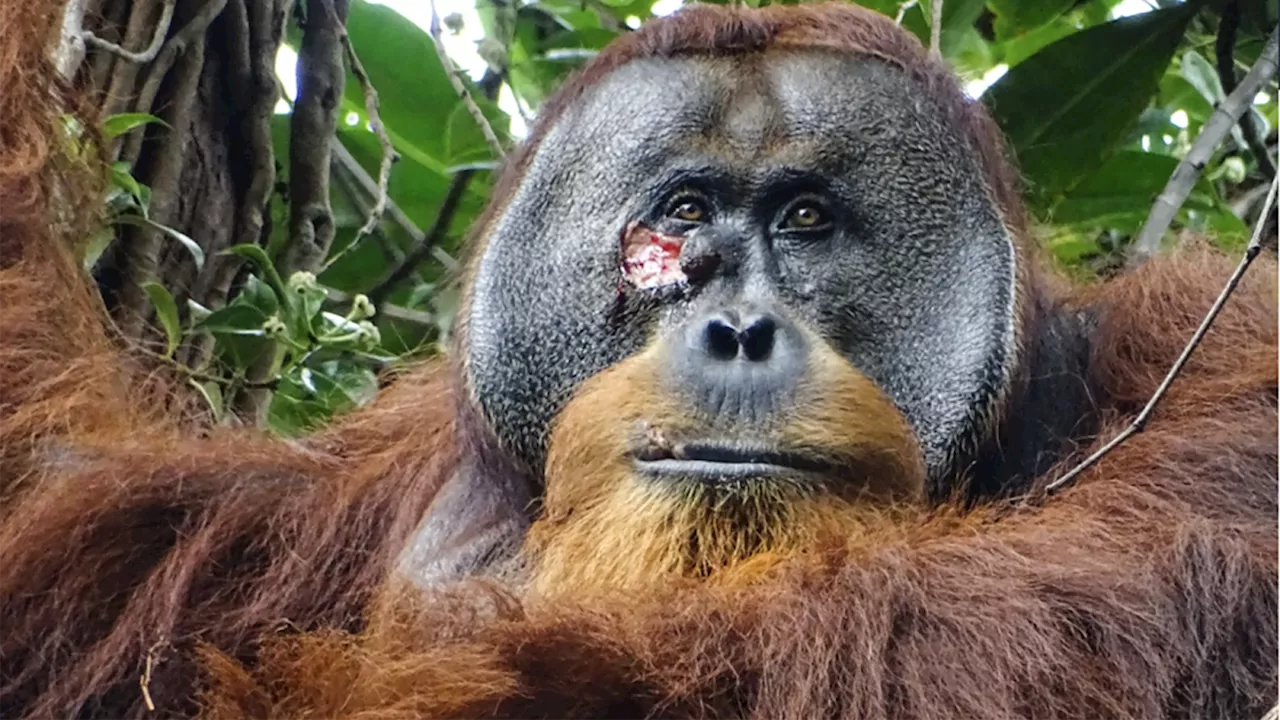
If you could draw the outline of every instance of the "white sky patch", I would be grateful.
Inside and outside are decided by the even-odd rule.
[[[970,81],[965,84],[965,90],[969,97],[976,99],[980,97],[988,88],[996,82],[1008,72],[1009,68],[1007,64],[1002,63],[993,67],[984,74],[982,78]]]
[[[297,61],[297,53],[291,48],[283,44],[278,49],[275,65],[276,73],[281,83],[284,95],[291,101],[296,98],[297,90],[296,65]],[[287,114],[289,110],[289,103],[283,98],[278,101],[274,110],[275,114]]]
[[[1186,128],[1189,122],[1189,118],[1187,114],[1184,110],[1179,109],[1170,114],[1170,122],[1177,127],[1182,128]]]
[[[455,35],[446,28],[441,34],[446,51],[457,66],[476,82],[484,75],[487,65],[477,52],[477,45],[483,38],[483,28],[473,0],[436,0],[435,4],[441,18],[456,13],[462,15],[463,25],[462,31]],[[431,3],[423,0],[372,0],[377,4],[387,5],[429,33],[431,17]],[[284,88],[285,95],[292,101],[296,97],[297,88],[296,71],[297,55],[291,48],[282,45],[277,55],[275,68]],[[527,127],[518,110],[513,96],[505,86],[498,96],[498,106],[511,117],[510,132],[517,139],[527,135]],[[282,99],[277,105],[276,114],[289,112],[289,105]]]
[[[670,14],[682,6],[684,0],[658,0],[652,6],[651,11],[654,16],[664,16]]]
[[[1265,105],[1271,101],[1271,97],[1269,93],[1265,92],[1259,92],[1254,99],[1253,104],[1258,106]]]
[[[1111,14],[1112,18],[1118,18],[1141,14],[1155,9],[1155,3],[1148,0],[1123,0],[1112,9]]]

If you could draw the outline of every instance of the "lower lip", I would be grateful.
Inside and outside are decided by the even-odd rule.
[[[794,468],[775,464],[746,462],[736,463],[681,459],[661,459],[646,461],[636,461],[637,468],[643,473],[660,476],[697,477],[709,480],[726,479],[744,479],[751,478],[804,475],[804,471]]]

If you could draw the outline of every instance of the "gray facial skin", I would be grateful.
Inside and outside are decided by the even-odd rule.
[[[823,339],[884,389],[915,428],[934,485],[970,460],[1009,381],[1015,353],[1014,289],[1015,259],[1012,243],[965,143],[903,71],[875,59],[845,57],[819,51],[770,51],[764,54],[634,61],[615,71],[569,110],[543,139],[522,185],[494,224],[478,269],[465,339],[469,387],[502,444],[535,469],[542,467],[549,424],[581,381],[641,349],[655,333],[678,333],[687,319],[721,303],[767,304]],[[713,242],[727,259],[709,280],[691,287],[640,291],[626,284],[621,274],[620,239],[631,222],[686,235],[686,245]],[[824,230],[799,232],[780,229],[796,201],[816,202],[829,226]],[[703,221],[692,226],[670,218],[671,206],[688,192],[707,210]]]

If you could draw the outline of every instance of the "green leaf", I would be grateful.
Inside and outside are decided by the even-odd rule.
[[[288,305],[288,292],[286,284],[264,249],[256,245],[246,243],[232,246],[223,251],[226,254],[236,255],[247,259],[254,264],[259,271],[263,274],[271,288],[275,290],[279,299]]]
[[[350,38],[373,85],[379,92],[379,113],[396,147],[403,155],[416,154],[422,163],[442,171],[449,163],[445,138],[440,130],[454,110],[461,102],[437,56],[432,39],[426,32],[390,8],[357,0],[350,5],[347,29]],[[500,137],[506,138],[507,128],[506,115],[477,93],[473,95]],[[343,102],[363,115],[364,101],[360,83],[349,74]],[[473,131],[479,133],[479,127],[469,118]]]
[[[147,124],[154,123],[172,129],[168,124],[158,117],[147,113],[121,113],[106,118],[102,124],[102,134],[107,139],[112,139],[124,134],[137,127]]]
[[[196,329],[218,334],[230,334],[259,336],[263,334],[262,327],[268,316],[258,308],[246,303],[233,303],[212,313],[197,325]]]
[[[224,401],[221,387],[216,382],[210,381],[198,381],[190,378],[189,382],[193,388],[199,392],[210,409],[212,415],[215,422],[221,421],[224,413]]]
[[[1054,256],[1059,262],[1069,265],[1075,264],[1100,252],[1100,247],[1094,236],[1079,233],[1067,232],[1054,237],[1048,244],[1050,249]]]
[[[236,302],[214,312],[196,325],[195,330],[211,333],[215,338],[215,350],[220,357],[234,368],[247,369],[274,347],[276,343],[265,335],[262,326],[267,317],[261,310],[237,298]]]
[[[244,288],[239,295],[244,301],[260,310],[267,316],[276,314],[279,309],[279,303],[275,291],[268,285],[253,275],[249,275]]]
[[[1042,26],[1010,38],[1001,45],[1003,52],[1001,60],[1011,68],[1015,67],[1047,46],[1080,31],[1069,18],[1060,17]]]
[[[325,423],[331,415],[329,409],[319,401],[305,399],[308,395],[307,391],[295,383],[282,381],[272,397],[268,413],[268,426],[274,431],[285,437],[298,437],[314,430]]]
[[[140,183],[132,176],[129,164],[125,162],[116,162],[111,165],[109,180],[111,186],[124,191],[133,199],[134,205],[145,217],[148,211],[150,195],[148,188]]]
[[[86,245],[82,261],[82,267],[86,273],[92,273],[101,256],[114,240],[116,236],[114,229],[108,226],[99,228],[92,236]]]
[[[1048,24],[1073,7],[1075,0],[988,0],[987,5],[997,16],[994,28],[997,38],[1002,40],[1014,37]]]
[[[1179,162],[1177,158],[1160,154],[1130,150],[1118,153],[1096,172],[1087,177],[1061,199],[1050,212],[1050,220],[1056,227],[1070,229],[1112,229],[1130,236],[1142,226],[1156,197],[1164,188]],[[1196,230],[1222,233],[1228,243],[1248,230],[1219,197],[1210,183],[1202,177],[1178,214],[1179,224]]]
[[[1184,79],[1194,87],[1212,107],[1225,99],[1225,94],[1216,70],[1204,57],[1194,50],[1189,50],[1183,54],[1181,61],[1181,73]]]
[[[1056,225],[1093,227],[1108,225],[1129,234],[1137,229],[1145,219],[1155,198],[1166,184],[1178,161],[1170,156],[1138,151],[1122,151],[1114,156],[1101,168],[1087,177],[1061,199],[1050,211],[1050,221]]]
[[[162,232],[178,242],[186,248],[192,257],[197,271],[202,270],[205,259],[205,255],[199,244],[188,236],[174,229],[141,216],[133,215],[119,215],[114,220],[118,223],[153,229]]]
[[[984,0],[946,0],[943,5],[942,27],[940,41],[942,57],[950,59],[963,47],[966,33],[974,24],[984,9]],[[928,3],[917,3],[903,15],[902,26],[912,32],[927,46],[930,41],[931,14],[928,8]],[[900,2],[888,9],[881,4],[874,8],[890,17],[895,17],[899,6],[904,4]]]
[[[166,350],[166,355],[172,355],[181,338],[182,332],[176,303],[172,295],[167,288],[157,282],[145,282],[142,286],[156,310],[158,319],[165,332],[167,341]]]
[[[1120,146],[1132,125],[1153,96],[1187,26],[1200,5],[1189,4],[1119,19],[1081,31],[1055,42],[1012,69],[982,96],[1014,149],[1031,190],[1033,204],[1043,207],[1057,194],[1066,191],[1087,174],[1100,166]]]

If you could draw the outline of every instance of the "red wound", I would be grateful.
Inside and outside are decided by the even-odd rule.
[[[686,281],[686,277],[679,264],[679,258],[683,241],[680,237],[662,234],[637,224],[632,224],[624,235],[622,243],[622,271],[625,278],[634,286],[641,289],[652,288]]]

